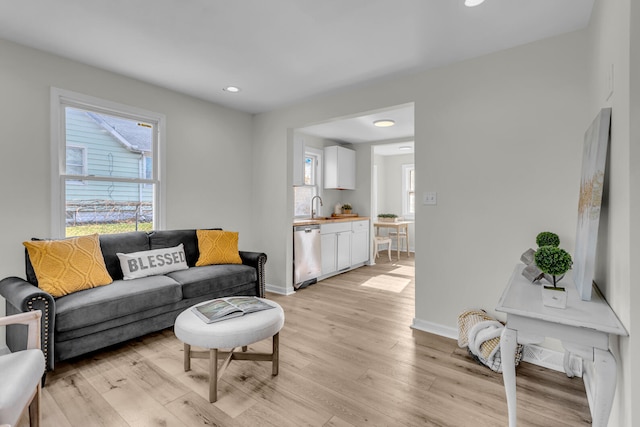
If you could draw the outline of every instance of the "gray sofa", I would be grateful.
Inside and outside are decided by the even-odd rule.
[[[108,272],[114,280],[111,284],[77,292],[56,298],[37,287],[37,279],[27,253],[26,258],[26,280],[16,277],[9,277],[0,281],[0,293],[6,300],[6,315],[35,310],[42,310],[42,347],[46,360],[48,370],[53,370],[57,361],[61,361],[173,326],[176,316],[191,305],[214,298],[238,295],[264,296],[264,267],[267,256],[263,253],[239,251],[243,264],[213,265],[194,267],[199,255],[196,230],[170,230],[164,231],[120,233],[100,236],[100,245]],[[116,252],[127,253],[178,246],[183,243],[189,269],[125,281]],[[26,348],[26,331],[22,325],[7,327],[6,338],[8,346],[13,352]]]

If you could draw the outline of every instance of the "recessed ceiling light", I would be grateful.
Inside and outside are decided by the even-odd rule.
[[[468,7],[473,7],[481,4],[486,0],[465,0],[464,4]]]
[[[233,86],[228,86],[222,89],[225,90],[223,91],[234,93],[240,92],[241,89],[239,87]]]
[[[410,150],[413,148],[410,146],[401,146],[400,145],[399,150]]]
[[[389,127],[395,125],[395,121],[390,119],[380,119],[382,120],[377,120],[372,123],[377,127]]]

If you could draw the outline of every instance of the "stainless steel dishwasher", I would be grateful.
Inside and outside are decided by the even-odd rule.
[[[321,273],[321,246],[320,225],[316,225],[294,226],[294,277],[293,284],[295,290],[317,282],[317,278]]]

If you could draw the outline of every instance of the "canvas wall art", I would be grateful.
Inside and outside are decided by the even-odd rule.
[[[611,108],[603,108],[593,121],[585,134],[578,211],[578,216],[573,271],[574,282],[582,300],[590,300],[593,284],[598,231],[603,192],[607,151],[609,141],[611,117]]]

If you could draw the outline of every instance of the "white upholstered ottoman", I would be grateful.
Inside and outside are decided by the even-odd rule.
[[[209,359],[209,370],[210,378],[209,401],[214,403],[217,399],[217,383],[231,360],[247,360],[272,361],[272,375],[278,375],[279,355],[279,332],[284,324],[284,313],[280,305],[270,300],[260,299],[275,308],[247,314],[230,319],[208,324],[199,318],[190,308],[184,311],[177,317],[174,327],[174,333],[184,344],[184,370],[189,372],[191,358],[200,358]],[[247,352],[247,345],[272,337],[272,353],[265,353]],[[206,351],[191,351],[191,345],[207,349]],[[224,360],[218,368],[218,361],[219,357]],[[234,351],[236,347],[242,347],[242,352]],[[218,349],[230,349],[232,350],[223,352]]]

